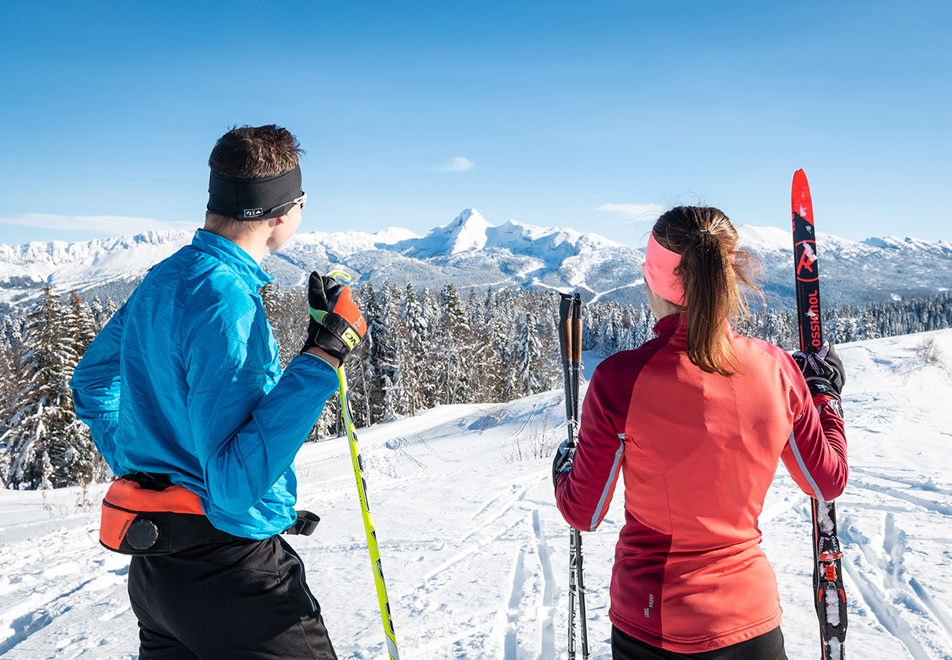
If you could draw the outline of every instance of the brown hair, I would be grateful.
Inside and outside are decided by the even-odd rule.
[[[275,176],[294,169],[299,163],[299,156],[304,154],[296,138],[286,129],[273,124],[257,127],[246,126],[233,127],[218,140],[209,157],[209,167],[221,175],[234,178],[249,179]]]
[[[284,128],[272,124],[257,127],[247,126],[234,126],[217,141],[210,155],[208,163],[210,168],[222,176],[244,179],[251,179],[275,176],[292,170],[299,165],[299,156],[305,154],[296,137]],[[216,230],[243,233],[259,225],[262,221],[235,220],[210,212],[206,212],[206,222]]]
[[[660,216],[652,231],[655,238],[663,247],[681,255],[680,264],[674,272],[682,278],[687,312],[687,350],[690,360],[704,371],[732,377],[738,369],[726,326],[729,322],[749,313],[745,294],[740,284],[762,296],[754,281],[754,275],[760,272],[759,263],[748,251],[737,249],[738,233],[724,212],[712,207],[681,207],[671,209]]]

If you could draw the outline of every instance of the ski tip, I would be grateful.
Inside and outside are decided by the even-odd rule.
[[[806,221],[809,225],[813,226],[813,222],[812,203],[810,189],[804,170],[800,169],[795,172],[793,180],[791,197],[794,223],[796,223],[798,216]]]

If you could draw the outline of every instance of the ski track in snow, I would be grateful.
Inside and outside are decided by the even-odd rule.
[[[401,658],[429,660],[461,659],[546,660],[565,657],[568,595],[568,529],[553,503],[549,458],[507,463],[504,450],[545,426],[545,417],[564,423],[564,403],[559,393],[547,393],[502,405],[443,406],[414,417],[359,430],[373,514]],[[925,366],[915,357],[922,335],[858,343],[839,347],[850,376],[844,397],[851,462],[851,483],[837,503],[849,613],[845,658],[879,660],[952,660],[952,465],[947,413],[952,387],[946,367]],[[0,490],[0,657],[16,660],[125,660],[137,657],[136,623],[126,596],[127,558],[107,552],[97,543],[98,508],[77,508],[78,488],[44,493]],[[315,536],[289,539],[305,560],[309,583],[321,603],[325,620],[341,660],[369,660],[386,654],[346,438],[305,446],[298,459],[300,504],[323,517]],[[784,613],[783,628],[790,660],[817,657],[819,641],[811,589],[812,570],[808,502],[781,465],[760,518],[764,549],[776,571]],[[605,521],[597,532],[583,534],[591,660],[610,659],[608,589],[615,541],[624,517],[621,481]],[[952,331],[929,333],[952,356]],[[546,432],[560,437],[565,428],[549,421]],[[97,486],[88,498],[97,502],[105,487]]]
[[[554,642],[554,620],[555,616],[554,603],[555,581],[549,556],[549,550],[541,527],[538,509],[532,511],[532,524],[537,544],[538,556],[541,566],[543,578],[543,590],[539,607],[541,621],[540,636],[541,657],[546,658],[555,657]]]

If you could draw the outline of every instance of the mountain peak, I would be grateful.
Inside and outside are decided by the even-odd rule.
[[[450,224],[433,231],[434,235],[438,232],[446,237],[450,254],[455,254],[473,249],[479,249],[485,246],[487,241],[486,231],[492,226],[477,210],[471,208],[463,210]]]
[[[427,236],[417,241],[404,241],[403,245],[412,246],[411,255],[417,257],[426,257],[438,255],[453,255],[465,252],[484,248],[487,243],[487,230],[493,227],[477,210],[469,208],[464,210],[449,224],[431,230]]]

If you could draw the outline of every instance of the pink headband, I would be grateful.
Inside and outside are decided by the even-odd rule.
[[[662,298],[678,305],[683,305],[683,299],[684,293],[682,279],[673,272],[680,265],[681,255],[665,248],[657,242],[652,232],[647,245],[646,259],[642,267],[645,280],[652,290]]]

